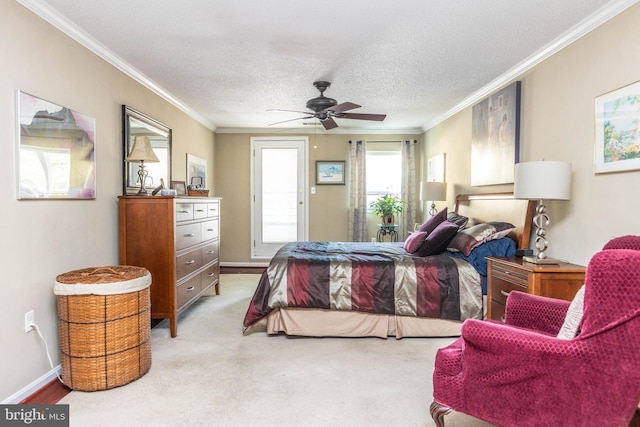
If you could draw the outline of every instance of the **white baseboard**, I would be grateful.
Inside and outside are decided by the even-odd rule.
[[[264,267],[268,267],[269,263],[268,261],[264,262],[221,262],[220,265],[222,267],[257,267],[261,268]]]
[[[44,387],[54,379],[61,373],[61,365],[58,365],[57,367],[46,373],[22,389],[13,394],[2,401],[1,404],[16,404],[20,402],[33,394]]]

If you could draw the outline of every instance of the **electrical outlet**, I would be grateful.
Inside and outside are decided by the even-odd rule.
[[[31,325],[35,324],[35,319],[34,310],[31,310],[25,313],[25,326],[24,324],[25,329],[25,333],[27,333],[33,330],[33,326]]]

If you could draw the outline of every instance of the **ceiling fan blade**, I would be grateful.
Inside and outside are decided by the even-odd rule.
[[[265,111],[271,112],[275,111],[276,112],[291,112],[303,114],[312,114],[312,112],[308,111],[289,110],[283,109],[268,109]]]
[[[330,117],[326,118],[328,119],[321,120],[321,122],[325,130],[330,130],[338,127],[338,124]]]
[[[346,102],[334,106],[328,107],[323,111],[331,111],[335,113],[339,113],[357,108],[360,108],[361,106],[350,102]]]
[[[296,118],[282,121],[269,124],[268,126],[270,126],[288,122],[298,120],[306,119],[315,117],[314,115],[310,115],[310,116]]]
[[[339,115],[336,117],[350,119],[367,120],[378,121],[382,121],[386,118],[386,114],[374,114],[354,113],[343,113]]]

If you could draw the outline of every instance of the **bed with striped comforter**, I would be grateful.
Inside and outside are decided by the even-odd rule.
[[[244,321],[245,329],[279,308],[303,308],[324,309],[456,320],[482,317],[482,296],[480,275],[473,266],[464,260],[452,257],[446,253],[425,257],[411,255],[404,250],[402,243],[318,242],[298,242],[287,244],[280,249],[262,276],[248,308]]]

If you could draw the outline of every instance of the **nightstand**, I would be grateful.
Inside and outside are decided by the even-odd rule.
[[[506,299],[510,291],[516,290],[535,295],[567,300],[572,300],[579,288],[584,284],[585,276],[585,267],[578,265],[567,263],[555,265],[543,265],[524,262],[522,258],[510,257],[487,257],[488,267],[487,301],[488,305],[487,318],[504,321]]]

